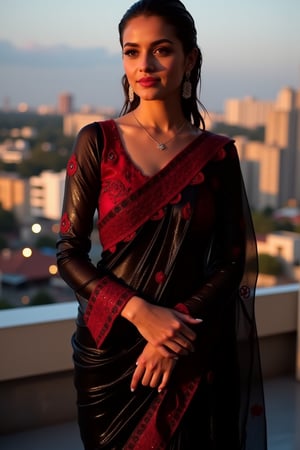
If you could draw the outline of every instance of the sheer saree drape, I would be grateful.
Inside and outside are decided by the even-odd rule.
[[[111,154],[122,153],[122,145],[113,120],[85,127],[79,134],[68,167],[60,237],[58,243],[58,262],[61,275],[75,291],[79,302],[77,329],[72,339],[74,353],[75,383],[78,395],[78,417],[82,438],[87,450],[106,449],[215,449],[266,450],[266,442],[263,392],[254,311],[255,288],[257,273],[256,245],[249,208],[234,144],[227,138],[205,132],[177,156],[161,171],[124,196],[108,211],[101,215],[102,185],[115,186],[110,165],[116,163]],[[193,354],[179,359],[167,390],[159,394],[156,390],[142,386],[135,392],[130,392],[130,381],[137,358],[146,343],[133,326],[119,315],[128,298],[136,293],[152,303],[187,311],[204,320],[198,330],[196,350]],[[99,212],[99,235],[104,250],[97,268],[89,260],[91,225],[95,209]]]

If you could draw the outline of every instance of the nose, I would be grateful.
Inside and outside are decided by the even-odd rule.
[[[153,54],[149,52],[144,52],[146,53],[141,54],[139,64],[139,68],[140,72],[150,72],[154,70],[155,66],[155,58]]]

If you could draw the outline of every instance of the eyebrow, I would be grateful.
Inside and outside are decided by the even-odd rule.
[[[174,44],[174,42],[166,38],[162,38],[164,39],[160,39],[151,43],[151,46],[156,46],[164,43],[173,44]],[[135,47],[139,47],[139,44],[137,43],[126,42],[125,44],[124,42],[123,48],[128,47],[126,46]]]

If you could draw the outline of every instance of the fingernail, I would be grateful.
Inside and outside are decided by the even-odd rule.
[[[130,389],[132,393],[133,392],[136,390],[133,388]]]

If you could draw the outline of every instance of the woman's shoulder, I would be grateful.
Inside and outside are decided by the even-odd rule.
[[[94,136],[98,134],[100,129],[101,130],[106,127],[110,128],[113,127],[114,122],[113,119],[108,119],[104,120],[101,120],[88,123],[81,127],[78,133],[79,135],[90,136]]]
[[[219,142],[220,144],[224,144],[224,146],[229,143],[233,143],[232,144],[235,142],[234,138],[231,137],[225,134],[217,133],[214,132],[209,130],[204,130],[203,132],[206,136],[206,138],[213,140],[216,142]]]

